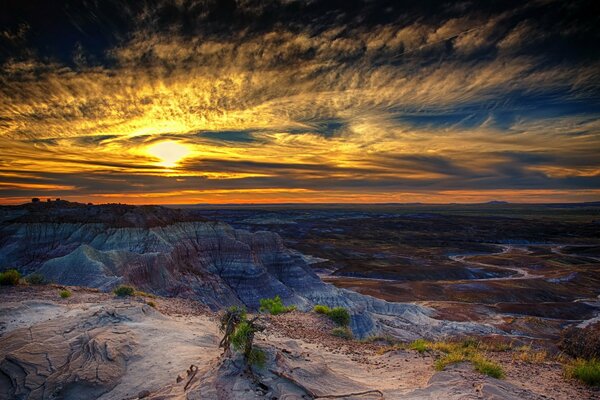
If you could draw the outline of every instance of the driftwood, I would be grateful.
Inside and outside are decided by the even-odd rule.
[[[384,394],[379,390],[368,390],[360,392],[347,393],[343,394],[335,395],[319,395],[315,393],[310,389],[296,380],[294,377],[283,372],[278,371],[270,369],[270,372],[282,378],[287,379],[310,395],[313,399],[326,398],[343,398],[351,396],[360,396],[370,394],[377,394],[383,398]]]
[[[190,377],[188,381],[184,387],[184,391],[185,391],[189,388],[188,387],[196,375],[198,371],[198,367],[192,364],[188,370],[187,373],[188,377],[189,375]]]

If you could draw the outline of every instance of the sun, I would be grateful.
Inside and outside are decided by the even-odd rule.
[[[153,144],[146,148],[146,152],[150,155],[161,160],[159,165],[166,168],[171,168],[176,167],[179,162],[191,154],[191,150],[188,146],[175,141],[164,141]]]

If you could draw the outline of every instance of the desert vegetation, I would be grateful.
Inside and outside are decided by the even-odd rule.
[[[69,290],[65,289],[59,291],[59,296],[64,299],[68,298],[72,296],[72,294]]]
[[[7,286],[13,286],[18,284],[21,276],[19,272],[15,269],[10,269],[0,273],[0,285]]]
[[[260,312],[267,312],[273,315],[278,315],[284,313],[290,312],[296,310],[296,306],[285,306],[282,301],[279,295],[278,295],[273,298],[268,298],[260,299]]]
[[[220,321],[220,329],[223,334],[223,337],[219,345],[226,353],[230,353],[231,349],[242,353],[244,359],[248,367],[255,365],[259,367],[264,366],[266,359],[266,354],[260,349],[254,347],[253,343],[255,333],[265,329],[257,323],[258,317],[252,319],[248,319],[246,310],[242,307],[232,306],[225,311],[221,316]]]
[[[133,287],[125,285],[121,285],[116,288],[113,291],[115,295],[121,297],[132,296],[135,294],[135,290]]]
[[[337,324],[343,327],[349,325],[350,321],[350,315],[347,309],[340,307],[331,308],[325,305],[317,305],[312,309],[317,313],[326,315]]]
[[[565,373],[567,377],[577,379],[586,384],[593,386],[600,386],[600,323],[596,323],[583,328],[573,327],[568,328],[563,331],[561,337],[560,346],[563,351],[575,359],[565,365]]]
[[[600,386],[600,360],[594,358],[589,360],[583,359],[577,359],[568,364],[565,368],[566,377],[577,379],[586,384],[592,386]]]
[[[504,378],[505,372],[499,364],[485,357],[485,351],[505,351],[511,348],[502,343],[496,344],[491,342],[485,343],[473,338],[466,338],[459,341],[442,341],[434,342],[423,339],[418,339],[410,343],[396,343],[387,347],[383,348],[381,352],[405,349],[409,349],[421,353],[430,352],[435,354],[437,358],[434,364],[435,369],[439,371],[443,370],[450,365],[463,362],[468,362],[472,364],[475,370],[483,374],[496,378]]]

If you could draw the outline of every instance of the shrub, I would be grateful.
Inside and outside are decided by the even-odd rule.
[[[156,303],[152,301],[148,301],[146,304],[153,308],[156,308]]]
[[[331,332],[332,335],[338,337],[349,340],[353,338],[353,336],[351,330],[346,326],[341,326],[333,329]]]
[[[72,294],[71,293],[69,290],[64,289],[59,292],[60,297],[64,299],[71,297]]]
[[[313,309],[315,312],[321,314],[328,315],[331,310],[328,306],[324,305],[316,305]]]
[[[135,290],[133,287],[125,285],[121,285],[114,289],[114,294],[121,297],[129,296],[133,296],[135,292]]]
[[[25,281],[31,285],[41,285],[46,283],[45,277],[42,275],[38,273],[28,275],[25,279]]]
[[[565,370],[567,377],[574,378],[579,380],[588,385],[593,386],[600,386],[600,361],[594,358],[590,360],[577,359],[569,365],[567,366]]]
[[[13,286],[18,284],[21,276],[19,272],[15,269],[10,269],[1,273],[0,274],[0,285],[9,286]]]
[[[221,317],[221,323],[220,330],[225,334],[218,346],[224,348],[227,353],[231,345],[236,350],[241,352],[244,356],[247,365],[257,365],[262,367],[266,359],[264,352],[253,347],[253,342],[255,333],[264,330],[264,327],[255,324],[256,318],[251,320],[246,319],[246,313],[245,309],[236,307],[230,307]]]
[[[348,311],[344,308],[342,307],[336,307],[332,309],[331,309],[327,315],[336,323],[341,326],[345,326],[349,325],[350,321],[350,315]]]
[[[348,311],[343,307],[339,307],[331,308],[325,305],[317,305],[312,309],[317,313],[326,315],[337,324],[341,326],[345,326],[349,325],[350,321],[350,315]]]
[[[220,319],[220,330],[224,335],[220,342],[219,347],[225,349],[225,351],[229,351],[231,343],[231,338],[236,328],[241,322],[246,321],[247,312],[245,308],[236,306],[230,306],[226,311],[221,314]]]
[[[268,312],[272,315],[277,315],[295,310],[297,308],[294,306],[284,306],[284,305],[280,297],[278,295],[271,299],[270,298],[260,299],[260,312]]]
[[[251,326],[249,325],[247,321],[241,321],[237,326],[231,337],[231,344],[235,350],[243,350],[248,342],[248,338],[249,339],[252,332]]]
[[[499,364],[493,362],[480,356],[475,356],[471,360],[474,365],[476,371],[494,378],[501,379],[505,376],[504,372],[502,368]]]

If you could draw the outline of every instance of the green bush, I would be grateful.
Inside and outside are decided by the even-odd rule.
[[[352,332],[350,330],[347,326],[341,326],[333,329],[331,332],[332,335],[338,337],[345,339],[349,339],[348,340],[353,338]]]
[[[125,285],[121,285],[114,289],[114,294],[121,297],[129,296],[133,296],[135,292],[135,290],[133,287]]]
[[[35,273],[28,275],[25,279],[28,284],[33,285],[41,285],[46,283],[46,280],[44,276],[38,273]]]
[[[331,310],[328,306],[324,305],[316,305],[313,310],[317,313],[321,314],[328,315]]]
[[[1,273],[0,274],[0,285],[9,286],[13,286],[18,284],[21,276],[19,272],[15,269],[10,269]]]
[[[572,363],[566,367],[566,374],[568,377],[577,379],[588,385],[593,386],[600,386],[600,361],[594,358],[589,360],[581,359],[577,359]]]
[[[147,301],[149,302],[145,303],[151,307],[156,308],[156,303],[152,301]]]
[[[64,299],[71,297],[71,295],[72,295],[70,291],[65,289],[66,290],[61,290],[59,293],[60,297]]]
[[[329,311],[328,316],[336,323],[341,326],[345,326],[349,325],[350,321],[350,315],[348,311],[344,308],[342,307],[335,307]]]
[[[325,305],[317,305],[312,309],[317,313],[327,315],[331,319],[337,324],[341,326],[345,326],[349,325],[350,321],[350,314],[345,308],[341,307],[330,308]]]
[[[271,299],[270,298],[260,299],[260,312],[268,312],[272,315],[277,315],[295,310],[297,308],[294,306],[284,306],[284,305],[280,297],[278,295]]]
[[[252,329],[250,325],[247,321],[243,321],[238,324],[234,332],[231,337],[231,343],[235,350],[244,350],[250,338],[253,333]]]

